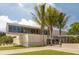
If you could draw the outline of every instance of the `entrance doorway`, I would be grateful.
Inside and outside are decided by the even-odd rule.
[[[52,45],[58,45],[59,43],[59,39],[52,39]],[[47,45],[51,45],[51,39],[47,39]]]

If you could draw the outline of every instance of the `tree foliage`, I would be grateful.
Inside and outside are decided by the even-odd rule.
[[[46,7],[46,4],[41,4],[43,5],[35,6],[34,11],[35,9],[35,16],[33,13],[35,21],[36,22],[40,25],[41,25],[41,29],[44,30],[44,27],[47,27],[48,29],[49,37],[52,38],[54,37],[52,37],[53,35],[53,28],[56,27],[59,29],[60,36],[61,34],[61,28],[62,30],[65,26],[69,17],[70,16],[66,16],[66,14],[57,10],[57,9],[51,6],[50,5]],[[52,44],[52,40],[51,38],[51,42]],[[43,31],[42,30],[42,32],[43,32]]]
[[[3,44],[9,44],[13,43],[13,38],[10,36],[0,36],[0,45]]]
[[[75,22],[71,24],[69,29],[68,30],[68,34],[77,35],[79,35],[79,22]]]
[[[67,22],[69,18],[70,17],[65,14],[66,13],[60,12],[58,18],[57,25],[56,23],[57,26],[55,27],[59,28],[59,35],[61,35],[61,30],[65,28],[63,27],[65,27]]]
[[[41,32],[43,35],[43,31],[45,26],[45,10],[46,4],[42,4],[38,6],[35,6],[34,11],[35,9],[35,14],[31,14],[34,16],[35,23],[36,21],[40,26],[41,24],[41,28],[42,32]]]

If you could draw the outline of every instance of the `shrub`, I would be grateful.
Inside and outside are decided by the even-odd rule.
[[[79,37],[71,37],[70,36],[68,44],[69,43],[79,43]]]
[[[11,44],[13,42],[13,38],[10,36],[1,36],[0,39],[0,45],[3,44]]]

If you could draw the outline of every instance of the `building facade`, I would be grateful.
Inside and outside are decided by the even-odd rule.
[[[15,45],[19,45],[28,46],[36,46],[47,45],[47,40],[48,34],[47,36],[48,32],[45,28],[43,36],[41,33],[41,29],[38,27],[29,26],[17,24],[15,23],[7,23],[6,30],[6,34],[7,36],[11,36],[14,37],[13,42]],[[54,31],[53,34],[54,35],[58,35],[59,34],[58,31]]]

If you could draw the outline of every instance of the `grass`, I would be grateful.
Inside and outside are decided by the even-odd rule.
[[[9,47],[0,47],[0,50],[11,50],[18,49],[29,48],[39,47],[43,47],[41,46],[32,46],[28,47],[22,46],[13,46]]]
[[[14,46],[10,47],[0,47],[0,50],[9,50],[18,49],[27,48],[29,47],[19,46]]]
[[[30,52],[18,53],[12,55],[77,55],[77,54],[65,52],[61,51],[51,50],[39,50],[41,51],[36,51]]]

